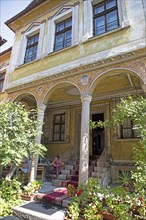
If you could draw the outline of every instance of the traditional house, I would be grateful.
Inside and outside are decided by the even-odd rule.
[[[8,97],[6,92],[5,91],[6,76],[7,76],[6,72],[7,72],[9,64],[11,53],[12,48],[8,48],[8,49],[0,53],[0,102],[4,102],[8,100]],[[6,41],[6,40],[0,37],[0,45],[2,46]]]
[[[84,184],[87,180],[89,175],[89,158],[97,158],[97,168],[95,171],[100,181],[101,185],[107,185],[110,181],[114,182],[120,171],[133,169],[133,159],[132,144],[138,144],[139,140],[136,133],[132,129],[132,123],[130,120],[126,121],[123,126],[115,129],[101,129],[89,130],[89,123],[90,119],[94,121],[110,119],[111,115],[113,109],[120,100],[121,97],[125,97],[129,94],[142,94],[146,93],[146,65],[145,14],[146,10],[144,0],[135,1],[127,0],[37,0],[33,0],[24,10],[6,22],[7,26],[15,32],[15,41],[12,50],[6,89],[10,101],[22,101],[29,109],[38,107],[38,120],[44,121],[43,129],[43,135],[38,137],[37,141],[42,143],[47,147],[46,158],[54,157],[56,154],[61,156],[65,160],[79,160],[79,182]],[[38,158],[36,157],[34,163],[34,178],[36,173]]]

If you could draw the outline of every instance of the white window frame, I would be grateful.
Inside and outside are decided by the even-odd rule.
[[[83,42],[87,40],[92,37],[93,37],[93,6],[104,1],[105,0],[84,0],[84,27],[82,41]],[[120,26],[118,27],[124,28],[128,26],[129,26],[129,22],[127,13],[126,4],[125,0],[117,0],[118,11],[119,21]],[[103,33],[105,34],[108,32]]]
[[[56,24],[64,20],[65,20],[70,17],[72,18],[72,41],[71,46],[76,45],[78,44],[79,40],[78,32],[79,34],[78,28],[79,24],[78,13],[78,4],[74,6],[69,8],[68,6],[64,7],[59,11],[61,12],[63,8],[64,9],[68,9],[61,13],[57,13],[58,14],[50,18],[48,18],[48,40],[47,45],[48,45],[47,49],[47,53],[50,53],[55,52],[54,49],[55,34],[55,30]]]
[[[37,52],[37,56],[35,60],[31,61],[32,62],[36,60],[41,58],[42,54],[43,42],[43,38],[44,34],[45,24],[43,23],[39,25],[37,25],[37,26],[33,28],[33,26],[35,26],[34,24],[31,29],[30,27],[29,30],[24,33],[21,37],[20,47],[18,59],[17,66],[25,64],[24,62],[26,50],[28,38],[33,36],[38,33],[39,33],[38,47]],[[29,61],[28,63],[30,63]]]

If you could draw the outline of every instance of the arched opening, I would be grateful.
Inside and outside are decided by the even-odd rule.
[[[132,71],[127,69],[122,69],[118,68],[120,69],[115,69],[107,71],[101,74],[95,79],[90,87],[90,93],[93,98],[91,104],[91,117],[92,121],[97,121],[101,120],[102,121],[110,119],[112,114],[113,109],[120,100],[121,97],[125,97],[129,95],[137,94],[142,93],[142,86],[143,82],[139,75]],[[121,145],[117,142],[121,137],[119,131],[116,133],[114,133],[113,129],[105,129],[97,128],[92,130],[90,138],[90,154],[100,156],[104,150],[108,155],[116,160],[125,159],[125,154],[119,154],[118,147],[116,147]],[[130,160],[130,156],[127,152],[126,158]]]
[[[27,110],[36,109],[37,109],[37,103],[35,98],[32,94],[28,93],[23,93],[25,94],[22,94],[16,97],[13,101],[15,102],[19,102],[23,104]]]
[[[80,140],[80,120],[81,110],[79,106],[81,106],[80,93],[79,88],[74,84],[66,81],[55,85],[50,88],[46,94],[43,102],[47,107],[45,113],[44,125],[43,130],[42,142],[47,148],[46,158],[53,159],[55,155],[59,155],[63,160],[67,160],[71,157],[79,156]]]

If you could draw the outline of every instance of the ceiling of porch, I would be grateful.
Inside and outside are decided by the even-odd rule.
[[[109,95],[114,95],[115,93],[117,94],[124,93],[132,91],[135,91],[141,89],[141,83],[140,79],[136,76],[132,74],[127,73],[115,73],[107,76],[107,77],[96,82],[95,88],[92,95],[94,97],[92,98],[99,97]]]
[[[141,84],[142,84],[140,80],[136,75],[128,73],[115,73],[108,75],[105,77],[101,78],[95,82],[94,89],[93,94],[92,92],[93,99],[100,99],[104,98],[111,96],[119,95],[125,93],[125,94],[134,91],[141,89]],[[49,107],[51,107],[59,105],[67,105],[73,103],[81,103],[80,94],[78,90],[74,85],[64,84],[60,84],[59,87],[53,88],[53,91],[51,91],[47,103]]]

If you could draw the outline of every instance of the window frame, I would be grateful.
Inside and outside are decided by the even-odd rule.
[[[92,38],[104,36],[110,34],[111,32],[115,32],[121,29],[128,28],[130,26],[130,22],[128,17],[126,4],[126,0],[117,0],[118,15],[119,21],[119,27],[110,31],[103,33],[105,34],[99,35],[94,36],[93,33],[93,7],[98,4],[102,4],[100,3],[105,1],[103,0],[84,0],[84,22],[83,31],[82,42],[86,42],[87,40]]]
[[[56,114],[54,114],[53,125],[53,134],[52,132],[53,139],[52,137],[53,142],[60,142],[61,140],[61,142],[65,141],[65,114],[66,116],[65,112],[63,113],[58,114],[60,113]],[[55,118],[58,116],[60,116],[60,118],[59,122],[55,122]],[[59,134],[59,138],[57,141],[54,137],[55,134]],[[56,126],[59,125],[59,131],[55,131],[55,126]],[[62,125],[64,125],[64,131],[61,130]],[[64,134],[64,138],[62,140],[61,135]],[[62,119],[64,115],[64,122]]]
[[[37,59],[38,46],[39,42],[39,33],[38,33],[36,34],[35,34],[29,37],[27,37],[27,42],[25,54],[24,60],[24,64],[31,62]],[[35,46],[37,46],[37,50],[36,53],[34,53],[32,54],[30,58],[28,56],[26,59],[27,51],[28,49],[33,48],[34,51]],[[37,37],[38,35],[38,37],[37,41],[32,44],[28,45],[29,40],[34,38]],[[30,59],[31,57],[31,60],[27,61],[26,60]],[[34,54],[35,54],[35,56],[33,59]]]
[[[2,85],[0,88],[0,93],[2,93],[3,92],[3,88],[5,79],[5,74],[7,73],[3,72],[1,73],[0,74],[0,85]],[[1,77],[2,75],[2,79]]]
[[[71,46],[72,44],[72,17],[70,17],[58,23],[56,23],[55,30],[54,47],[54,52],[57,51],[58,51]],[[60,35],[63,35],[63,47],[60,49],[56,49],[56,37]],[[68,31],[71,31],[70,45],[69,46],[65,46],[65,40],[66,42],[65,35]],[[64,24],[64,29],[60,31],[57,31],[58,24],[59,26],[60,24]],[[71,19],[71,26],[70,26],[66,28],[65,29],[65,24],[68,20],[69,22]]]
[[[129,125],[124,125],[124,122],[120,127],[120,139],[125,139],[123,140],[128,139],[138,139],[139,137],[134,131],[133,126],[134,124],[132,120],[131,119],[128,119],[124,121],[127,122],[127,120],[130,120],[130,125],[128,126]],[[127,131],[125,130],[130,130],[131,132],[131,136],[129,137],[125,136],[127,137],[124,137],[124,130]]]
[[[120,27],[119,15],[118,10],[118,5],[117,0],[115,0],[116,4],[116,5],[108,9],[106,9],[106,4],[111,0],[105,0],[107,1],[103,1],[95,5],[93,5],[93,36],[98,36],[106,33],[116,29]],[[116,11],[117,18],[116,22],[117,20],[117,27],[110,30],[108,30],[107,15],[112,12],[115,11]],[[105,19],[104,25],[105,29],[105,31],[103,33],[99,34],[94,34],[96,33],[95,20],[98,18],[102,17],[103,15]],[[97,14],[95,14],[95,9],[96,11],[97,6],[102,6],[103,4],[104,9],[103,11]]]

